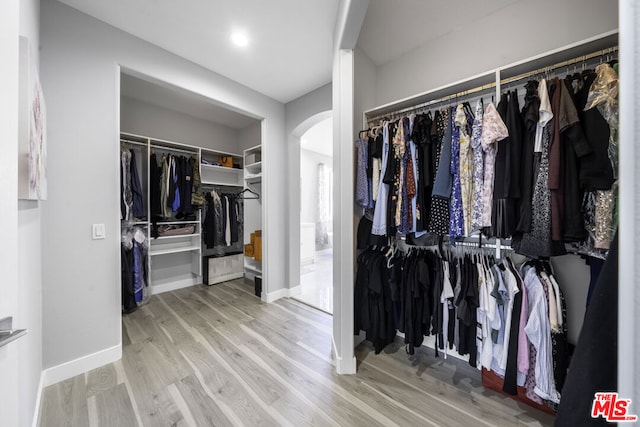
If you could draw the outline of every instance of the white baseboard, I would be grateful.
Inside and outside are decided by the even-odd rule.
[[[263,293],[263,301],[270,303],[282,298],[288,298],[300,295],[302,291],[301,286],[297,286],[293,288],[285,288],[269,293]]]
[[[38,425],[42,397],[42,393],[45,386],[44,383],[44,371],[40,372],[40,376],[37,393],[36,398],[34,411],[32,421],[32,427],[37,427]]]
[[[197,277],[199,278],[184,279],[156,285],[152,285],[152,294],[157,294],[167,292],[184,288],[196,285],[202,283],[202,277]]]
[[[337,374],[342,375],[352,375],[356,374],[357,369],[357,361],[355,355],[350,359],[344,359],[338,355],[337,348],[334,340],[332,336],[332,348],[335,361],[335,365]]]
[[[73,377],[80,374],[116,361],[122,358],[122,344],[117,345],[76,359],[50,368],[45,369],[42,373],[42,386],[45,387]]]

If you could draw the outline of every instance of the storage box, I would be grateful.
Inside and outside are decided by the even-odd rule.
[[[245,244],[244,247],[244,255],[248,257],[253,257],[254,255],[254,246],[251,244]]]
[[[260,162],[261,160],[261,153],[253,153],[247,155],[245,161],[245,165],[249,165]]]
[[[253,249],[253,256],[256,261],[261,262],[262,260],[262,230],[256,230],[255,233],[252,233]]]
[[[238,278],[243,277],[244,273],[244,257],[242,253],[220,257],[209,257],[205,268],[208,268],[206,285],[211,285],[222,282]]]

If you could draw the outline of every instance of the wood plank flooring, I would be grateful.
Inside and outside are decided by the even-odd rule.
[[[119,361],[48,387],[44,390],[39,426],[232,426],[441,426],[544,426],[553,424],[553,417],[482,387],[479,372],[456,358],[436,359],[431,349],[421,348],[412,357],[406,354],[400,339],[377,356],[366,341],[357,347],[358,373],[353,376],[340,376],[335,373],[331,350],[332,317],[293,300],[285,299],[266,305],[253,295],[253,289],[241,279],[212,286],[198,286],[153,296],[149,304],[123,317],[123,358]]]

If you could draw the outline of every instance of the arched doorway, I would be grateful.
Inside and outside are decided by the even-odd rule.
[[[311,126],[300,138],[300,209],[299,213],[300,227],[300,293],[295,298],[314,307],[329,313],[333,313],[333,281],[329,279],[333,273],[333,175],[332,171],[333,155],[333,119],[328,117]]]

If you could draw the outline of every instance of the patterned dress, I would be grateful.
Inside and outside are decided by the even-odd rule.
[[[482,228],[482,220],[483,202],[482,197],[484,174],[484,159],[481,138],[482,134],[483,110],[482,100],[480,99],[477,103],[475,110],[475,116],[472,131],[471,145],[473,152],[473,181],[471,206],[472,204],[471,225],[472,231]]]
[[[533,257],[542,256],[546,257],[551,256],[552,247],[551,242],[551,192],[548,187],[549,159],[549,150],[551,134],[551,127],[552,123],[550,120],[545,126],[542,136],[543,148],[538,175],[536,179],[532,201],[532,211],[531,232],[523,234],[522,241],[519,249],[519,253]]]
[[[484,166],[484,175],[482,195],[482,227],[491,227],[493,196],[495,169],[496,147],[495,142],[508,136],[508,131],[506,126],[494,105],[489,104],[483,116],[481,141],[482,147],[485,153]]]
[[[469,119],[466,112],[466,108],[462,107],[457,109],[456,116],[456,123],[459,127],[460,131],[460,178],[462,203],[464,232],[464,236],[470,236],[472,229],[471,223],[472,219],[473,193],[473,154],[471,146],[471,136],[468,131]]]
[[[462,200],[462,194],[460,172],[460,137],[461,131],[456,120],[457,112],[461,110],[464,115],[464,108],[461,103],[452,114],[452,137],[450,171],[453,178],[453,184],[450,202],[450,221],[449,234],[451,238],[456,238],[464,235],[464,218]]]
[[[394,221],[394,225],[399,228],[402,224],[402,220],[403,190],[404,175],[405,169],[403,164],[403,160],[405,155],[405,145],[404,128],[401,120],[398,124],[398,128],[393,141],[394,154],[399,164],[396,181],[399,186],[395,209]]]

